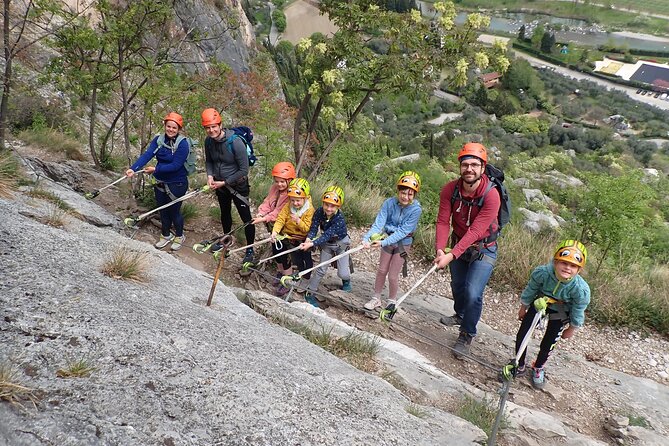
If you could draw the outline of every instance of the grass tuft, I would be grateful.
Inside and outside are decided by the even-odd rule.
[[[148,278],[146,273],[147,263],[147,255],[144,253],[133,251],[127,249],[119,248],[114,251],[109,259],[103,264],[101,272],[106,275],[113,278],[138,282],[145,282]]]
[[[13,192],[19,178],[19,173],[18,164],[15,159],[9,151],[4,152],[6,153],[0,153],[0,198],[10,198],[13,196]]]
[[[57,370],[56,375],[60,378],[76,378],[87,377],[97,369],[95,368],[89,360],[85,359],[79,359],[69,363],[64,369]]]
[[[44,148],[52,152],[59,153],[64,153],[67,158],[78,161],[84,161],[85,157],[79,150],[82,144],[61,132],[50,128],[40,128],[36,129],[25,130],[19,133],[18,138],[29,144]]]
[[[409,403],[405,408],[406,411],[410,414],[416,417],[421,419],[425,418],[429,416],[429,413],[419,405],[414,403]]]
[[[28,402],[36,406],[38,399],[33,389],[23,384],[20,379],[18,370],[9,363],[4,362],[0,364],[0,400],[21,406],[23,402]]]
[[[466,395],[457,408],[455,414],[464,419],[479,427],[489,436],[491,432],[498,410],[495,404],[490,400],[486,398],[482,400],[478,400],[470,396]],[[501,419],[500,428],[503,428],[509,423],[505,416]]]
[[[67,213],[56,205],[50,203],[47,207],[47,214],[44,220],[44,223],[50,226],[58,228],[62,228],[64,225],[64,216]]]
[[[50,202],[57,206],[60,209],[67,212],[71,211],[72,209],[68,204],[52,192],[42,189],[38,188],[34,188],[28,192],[28,195],[34,198],[42,199]]]
[[[200,214],[199,209],[196,204],[192,203],[183,203],[181,207],[181,213],[185,223],[195,218]]]
[[[350,334],[344,337],[337,337],[332,334],[332,328],[327,329],[323,327],[319,329],[314,329],[304,324],[292,322],[286,318],[275,317],[271,319],[276,323],[303,337],[312,343],[348,362],[352,365],[361,370],[369,372],[376,370],[377,365],[375,360],[374,360],[379,348],[379,343],[377,339],[360,334]]]

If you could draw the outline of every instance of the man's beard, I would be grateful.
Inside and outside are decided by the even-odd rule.
[[[479,175],[472,181],[468,181],[463,178],[463,181],[465,184],[472,185],[479,181],[481,179],[481,175]]]

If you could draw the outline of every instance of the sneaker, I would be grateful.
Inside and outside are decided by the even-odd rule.
[[[545,385],[545,375],[543,367],[541,368],[532,367],[532,377],[531,375],[532,386],[537,389],[543,389]]]
[[[527,369],[525,365],[523,364],[524,365],[519,365],[516,369],[516,377],[521,377],[526,375]]]
[[[469,354],[471,345],[473,338],[470,334],[464,332],[460,332],[459,336],[454,345],[453,350],[454,355],[458,359],[462,359],[463,356]]]
[[[181,249],[182,245],[185,241],[186,237],[185,235],[181,235],[183,236],[178,236],[174,237],[173,242],[171,246],[171,250],[176,251],[180,249]]]
[[[272,285],[274,286],[278,286],[280,283],[281,278],[283,277],[283,273],[282,272],[278,272],[274,277],[272,280]]]
[[[368,310],[373,310],[378,307],[382,307],[382,302],[380,298],[378,297],[373,297],[373,298],[368,301],[368,302],[364,304],[364,308]]]
[[[253,262],[254,260],[254,252],[253,248],[247,248],[245,254],[244,259],[243,257],[242,263]]]
[[[309,292],[307,292],[304,297],[306,302],[317,308],[319,308],[319,306],[317,296]]]
[[[154,245],[157,249],[161,249],[167,246],[174,239],[174,235],[170,233],[167,237],[161,234],[161,235],[158,241]]]
[[[443,316],[440,318],[440,322],[445,325],[448,326],[459,326],[461,325],[463,321],[462,317],[456,314],[455,315],[449,316]]]
[[[386,302],[386,308],[390,306],[391,304],[396,307],[397,303],[398,302],[394,299],[388,299]]]
[[[346,292],[351,292],[352,290],[351,281],[349,280],[342,280],[342,287],[341,289]]]
[[[211,245],[210,250],[213,253],[220,251],[223,249],[223,245],[218,242],[216,242]]]

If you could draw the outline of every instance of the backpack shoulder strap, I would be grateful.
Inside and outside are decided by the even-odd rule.
[[[453,193],[451,197],[451,206],[453,206],[457,200],[461,199],[461,196],[458,185],[456,182],[455,187]]]
[[[158,134],[153,138],[157,138],[156,143],[156,147],[153,152],[154,156],[160,148],[165,144],[164,138],[164,134]]]
[[[478,207],[482,207],[484,202],[485,197],[488,193],[488,192],[494,188],[495,188],[495,182],[491,179],[489,177],[489,183],[481,197],[477,200],[477,205]]]

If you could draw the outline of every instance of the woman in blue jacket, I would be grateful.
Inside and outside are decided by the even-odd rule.
[[[382,247],[374,287],[374,296],[363,306],[369,310],[383,306],[381,295],[387,277],[388,281],[388,304],[394,303],[397,297],[399,285],[399,275],[405,265],[407,255],[413,241],[413,234],[416,229],[422,210],[419,201],[414,199],[420,188],[421,183],[419,174],[412,171],[406,171],[400,175],[397,184],[398,196],[387,199],[383,204],[371,228],[362,239],[366,248],[373,247]],[[385,234],[387,238],[380,240],[372,240],[376,234],[381,235]]]
[[[155,177],[154,191],[157,204],[161,206],[185,195],[188,189],[188,174],[185,165],[190,149],[188,139],[179,133],[183,126],[183,116],[173,112],[169,112],[164,119],[165,134],[160,134],[153,138],[147,149],[126,172],[126,176],[131,177],[135,172],[143,167],[155,156],[157,165],[144,168],[145,173],[151,174]],[[171,249],[176,250],[180,249],[185,240],[184,230],[184,221],[180,211],[182,202],[178,202],[160,211],[161,229],[161,235],[158,241],[154,246],[159,249],[165,248],[171,241]],[[175,234],[170,233],[173,226]]]

